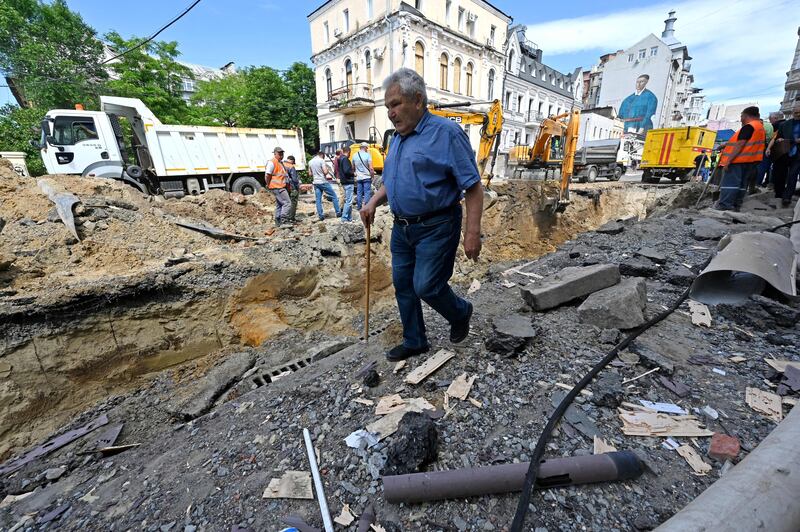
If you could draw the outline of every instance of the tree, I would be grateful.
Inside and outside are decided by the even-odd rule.
[[[80,15],[70,10],[64,0],[56,0],[50,4],[37,0],[1,0],[0,5],[0,69],[19,106],[25,108],[36,106],[44,108],[71,107],[76,103],[94,104],[98,86],[108,77],[102,65],[103,46],[96,36],[96,32],[84,22]]]
[[[177,62],[176,58],[180,55],[176,42],[152,41],[136,49],[123,54],[118,58],[107,63],[112,71],[111,79],[107,82],[107,89],[114,95],[141,99],[163,123],[184,123],[189,120],[190,114],[189,107],[182,97],[182,84],[185,79],[195,79],[189,68]],[[117,32],[110,32],[105,37],[118,53],[128,50],[141,43],[142,39],[133,38],[129,40],[123,39]]]
[[[192,96],[194,120],[200,124],[218,125],[222,124],[229,127],[242,126],[247,122],[244,112],[244,106],[246,98],[246,79],[242,73],[236,73],[217,80],[197,82],[197,90]]]
[[[314,71],[303,62],[294,62],[284,74],[285,83],[289,91],[292,102],[294,124],[302,128],[307,152],[314,153],[319,146],[319,133],[316,100],[316,88]]]
[[[37,148],[30,145],[30,140],[37,139],[40,129],[40,122],[46,113],[46,109],[38,108],[23,108],[10,104],[0,107],[0,151],[17,151],[26,153],[26,163],[32,176],[44,175],[45,169]]]

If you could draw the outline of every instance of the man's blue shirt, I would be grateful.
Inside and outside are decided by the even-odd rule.
[[[468,136],[455,122],[436,116],[426,111],[414,130],[404,137],[398,134],[394,135],[384,164],[383,179],[392,213],[402,216],[417,216],[446,208],[460,201],[463,191],[481,181]]]

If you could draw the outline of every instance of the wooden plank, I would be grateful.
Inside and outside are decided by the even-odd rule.
[[[765,415],[774,421],[778,423],[782,420],[782,404],[780,396],[771,392],[764,391],[756,388],[746,387],[746,402],[752,409]]]
[[[446,392],[447,396],[459,399],[463,401],[467,399],[472,386],[477,376],[474,375],[468,378],[466,373],[464,373],[452,381]]]
[[[455,357],[455,353],[442,349],[408,374],[405,379],[405,382],[416,385],[436,371],[452,358]]]

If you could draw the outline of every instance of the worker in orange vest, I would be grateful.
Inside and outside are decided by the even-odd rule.
[[[288,181],[288,173],[283,163],[284,150],[277,146],[274,150],[274,156],[272,160],[267,163],[265,174],[265,180],[268,188],[273,194],[276,200],[275,222],[278,227],[284,224],[290,224],[289,217],[291,206],[291,200],[287,189]]]
[[[759,107],[751,106],[744,109],[741,113],[741,120],[742,126],[730,139],[723,149],[720,160],[719,165],[724,167],[719,200],[715,208],[721,210],[732,210],[739,211],[746,193],[749,180],[755,177],[759,165],[763,158],[765,148],[766,134],[760,118]]]

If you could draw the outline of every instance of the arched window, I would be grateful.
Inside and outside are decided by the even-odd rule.
[[[473,65],[471,62],[467,64],[466,71],[466,96],[473,96]]]
[[[461,69],[462,65],[461,60],[457,58],[454,62],[454,76],[453,91],[457,94],[461,94]]]
[[[446,54],[442,53],[440,57],[440,89],[444,90],[448,90],[448,59]]]
[[[494,88],[495,73],[493,69],[492,68],[489,72],[488,79],[488,91],[487,99],[489,100],[493,100],[494,98],[493,94]]]
[[[371,54],[368,49],[365,53],[365,63],[366,79],[366,83],[371,84],[372,79],[371,64]]]
[[[418,41],[415,45],[415,70],[420,76],[424,77],[424,47],[422,43]]]
[[[331,98],[331,94],[333,90],[332,85],[332,76],[331,71],[328,67],[325,71],[326,86],[327,94],[329,99]]]
[[[349,90],[353,83],[353,72],[352,63],[350,59],[345,60],[345,70],[346,84]]]
[[[507,67],[508,71],[512,71],[513,64],[514,58],[514,50],[511,50],[509,53],[508,63]]]

